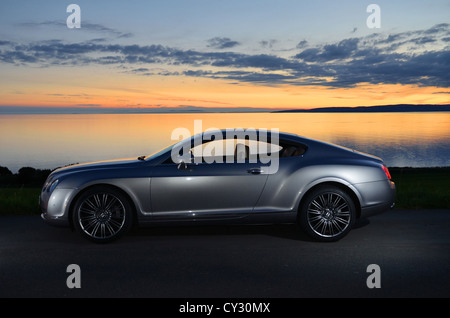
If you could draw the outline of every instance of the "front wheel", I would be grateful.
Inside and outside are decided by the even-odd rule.
[[[316,189],[307,195],[300,207],[299,223],[304,231],[313,239],[319,241],[336,241],[346,236],[353,226],[356,218],[356,210],[355,205],[351,197],[344,191],[337,187],[331,186],[324,186]]]
[[[87,239],[98,243],[106,243],[117,239],[124,234],[129,231],[132,224],[132,210],[128,199],[119,191],[115,189],[107,187],[95,187],[84,192],[76,201],[73,212],[73,223],[76,229]]]

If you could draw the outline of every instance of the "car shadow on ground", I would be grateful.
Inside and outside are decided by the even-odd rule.
[[[215,236],[254,236],[261,235],[307,242],[313,242],[313,240],[303,232],[298,224],[266,224],[264,225],[193,225],[171,226],[151,226],[135,227],[126,235],[129,236],[135,237],[172,236]],[[367,219],[358,219],[352,230],[358,229],[364,227],[371,222]]]
[[[255,236],[260,235],[271,236],[296,240],[308,241],[309,239],[301,230],[297,225],[291,224],[281,224],[277,225],[197,225],[175,226],[148,226],[133,228],[127,236],[143,236],[147,237],[156,236],[244,236]]]
[[[146,240],[159,237],[168,237],[221,236],[227,237],[240,236],[267,236],[277,238],[308,242],[315,242],[303,232],[298,224],[270,224],[258,225],[234,224],[232,225],[183,225],[135,226],[125,236],[137,241],[140,237]],[[42,223],[42,227],[47,229],[39,235],[39,240],[64,242],[78,244],[85,241],[75,230],[61,227],[53,227]],[[370,224],[369,219],[365,218],[363,219],[358,219],[353,227],[352,231],[362,228]]]

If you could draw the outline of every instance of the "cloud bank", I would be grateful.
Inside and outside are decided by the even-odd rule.
[[[296,53],[289,57],[266,54],[233,52],[228,50],[242,44],[229,38],[217,37],[207,40],[209,51],[203,51],[199,49],[181,49],[160,45],[138,45],[108,44],[101,41],[93,41],[74,43],[66,43],[60,40],[42,41],[24,44],[11,41],[0,41],[0,62],[16,65],[37,65],[43,67],[51,67],[57,65],[75,66],[94,65],[116,65],[140,76],[185,76],[210,78],[261,85],[319,85],[329,87],[352,87],[362,83],[377,84],[413,84],[423,86],[450,87],[450,24],[440,23],[428,29],[396,33],[387,35],[376,33],[363,37],[353,37],[330,43],[312,46],[305,40],[301,40],[294,49]],[[110,29],[102,29],[102,26],[91,26],[105,32],[117,32],[117,36],[126,35]],[[262,41],[257,45],[266,47],[271,43]],[[172,71],[164,70],[165,65],[170,67]]]
[[[232,48],[239,45],[240,43],[236,41],[231,40],[230,38],[224,37],[215,37],[208,40],[208,47],[214,48],[217,49],[227,49]]]

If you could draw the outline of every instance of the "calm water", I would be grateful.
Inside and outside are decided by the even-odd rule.
[[[450,166],[450,113],[386,113],[356,114],[316,113],[312,114],[296,113],[263,113],[199,114],[82,114],[60,115],[0,115],[0,166],[5,166],[15,173],[20,167],[29,166],[42,169],[50,169],[72,163],[131,157],[150,154],[174,142],[170,139],[174,128],[183,127],[194,133],[194,120],[202,120],[202,129],[215,128],[277,128],[281,131],[294,133],[307,137],[338,144],[381,157],[389,167],[410,166],[415,167]]]

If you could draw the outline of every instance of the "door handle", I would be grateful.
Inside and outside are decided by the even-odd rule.
[[[252,174],[260,174],[262,173],[262,169],[260,168],[252,168],[246,171],[249,173]]]

